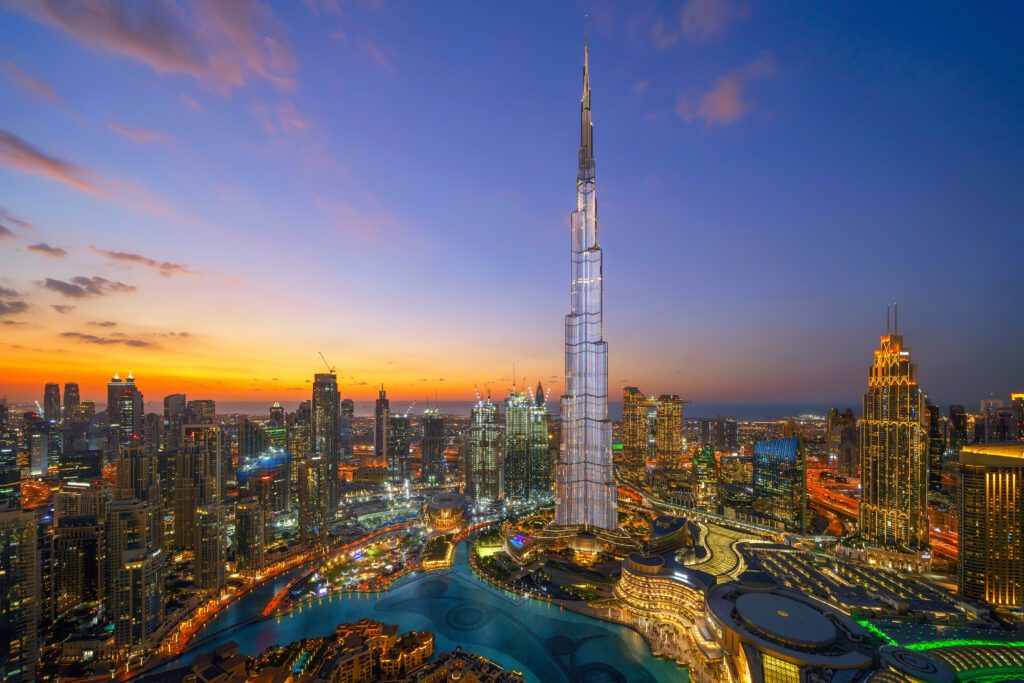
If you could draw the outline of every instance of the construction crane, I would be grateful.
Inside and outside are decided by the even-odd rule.
[[[335,367],[329,364],[325,357],[323,353],[318,351],[319,354],[322,360],[329,371],[330,374],[336,374]]]

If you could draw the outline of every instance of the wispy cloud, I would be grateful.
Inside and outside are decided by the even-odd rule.
[[[56,304],[51,306],[54,310],[61,314],[66,314],[74,310],[75,310],[76,306],[72,305],[66,305]]]
[[[699,97],[696,101],[681,95],[677,102],[676,113],[683,120],[689,122],[702,119],[707,125],[728,125],[740,119],[750,109],[750,105],[744,98],[744,89],[751,80],[771,78],[777,70],[777,62],[773,54],[763,51],[753,62],[718,79],[710,90]]]
[[[196,270],[189,265],[158,260],[134,253],[109,250],[90,245],[92,250],[113,262],[128,265],[139,265],[154,270],[164,277],[169,277],[176,274],[198,274]]]
[[[633,88],[634,92],[639,93],[643,93],[647,91],[650,85],[650,80],[641,80],[634,83]]]
[[[263,79],[282,89],[294,88],[295,59],[284,39],[285,28],[273,15],[268,5],[252,0],[217,1],[209,0],[188,4],[167,0],[155,0],[140,3],[105,0],[83,3],[58,0],[19,0],[10,7],[67,33],[84,45],[132,59],[148,66],[158,73],[190,76],[224,94],[255,79]]]
[[[90,321],[88,324],[92,326],[107,328],[116,327],[117,323],[114,321]]]
[[[194,98],[187,94],[181,94],[180,99],[191,109],[196,112],[201,113],[205,111],[205,107]]]
[[[106,295],[116,293],[127,293],[136,291],[137,287],[120,282],[108,280],[97,276],[88,277],[84,276],[75,276],[68,282],[51,278],[47,278],[39,283],[40,287],[59,293],[68,298],[83,298]]]
[[[7,130],[0,129],[0,163],[27,173],[63,182],[81,191],[101,196],[106,193],[95,184],[92,172],[74,164],[57,158],[45,153],[33,145]]]
[[[57,103],[59,100],[53,87],[45,81],[37,77],[23,71],[14,63],[8,60],[0,60],[0,69],[7,73],[17,84],[25,90],[51,103]]]
[[[29,307],[28,303],[22,300],[0,300],[0,317],[18,314],[26,311]]]
[[[43,242],[41,242],[27,246],[28,250],[48,256],[56,258],[63,258],[69,253],[64,249],[59,247],[55,247]]]
[[[135,127],[118,123],[110,123],[108,127],[114,132],[138,144],[143,145],[162,141],[166,138],[166,134],[161,132],[139,127]]]
[[[64,338],[73,339],[83,343],[103,345],[123,345],[131,347],[157,347],[157,345],[149,341],[124,337],[102,337],[95,335],[76,332],[63,332],[60,336]]]
[[[0,206],[0,221],[11,224],[23,229],[33,229],[31,223],[12,214],[2,206]]]
[[[297,133],[306,130],[310,125],[309,119],[300,112],[292,102],[282,102],[273,108],[265,102],[257,102],[254,108],[255,114],[261,125],[268,133],[275,133],[279,132],[287,134]]]
[[[651,42],[656,49],[666,49],[675,45],[683,39],[692,43],[704,42],[723,33],[732,23],[748,19],[750,15],[750,5],[744,0],[688,0],[680,9],[676,18],[670,21],[660,20],[655,23],[650,34]]]
[[[11,230],[4,225],[0,224],[0,241],[7,239],[16,239],[17,237]]]

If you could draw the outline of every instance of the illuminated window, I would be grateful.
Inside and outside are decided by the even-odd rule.
[[[765,683],[800,683],[800,671],[799,667],[795,665],[774,657],[768,654],[762,653],[763,679]]]

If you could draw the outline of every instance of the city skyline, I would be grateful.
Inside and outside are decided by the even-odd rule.
[[[819,8],[818,22],[782,9],[714,1],[685,6],[546,8],[498,18],[469,4],[399,12],[386,4],[248,6],[233,13],[200,6],[176,14],[159,4],[143,11],[155,27],[169,27],[166,42],[139,47],[141,15],[113,30],[104,9],[69,20],[66,13],[31,3],[5,6],[0,102],[9,113],[0,136],[2,299],[3,391],[11,401],[38,400],[46,381],[78,381],[84,400],[102,400],[103,385],[114,371],[139,373],[150,399],[180,391],[222,401],[303,401],[324,354],[338,367],[341,394],[369,400],[382,380],[396,399],[471,399],[474,385],[506,386],[510,363],[561,394],[561,303],[548,294],[561,288],[571,113],[581,15],[588,11],[598,56],[596,136],[604,151],[602,235],[609,258],[606,338],[616,350],[608,378],[613,397],[626,384],[702,402],[858,403],[864,369],[863,349],[873,343],[886,303],[899,300],[928,395],[939,404],[967,403],[1018,389],[1023,324],[1012,316],[1016,246],[1022,242],[1019,153],[1020,55],[1010,50],[1014,9],[882,12],[879,7]],[[894,238],[914,246],[900,272],[876,282],[876,246]],[[844,22],[874,27],[869,39],[828,28]],[[480,326],[479,313],[496,300],[507,314]],[[957,310],[971,311],[975,326],[951,322]],[[448,45],[431,39],[441,27],[454,28]],[[705,5],[733,11],[699,14]]]

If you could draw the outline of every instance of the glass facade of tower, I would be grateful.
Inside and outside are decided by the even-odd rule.
[[[561,400],[561,445],[556,477],[556,525],[606,529],[618,528],[616,489],[613,476],[611,449],[611,424],[608,417],[608,349],[603,337],[603,284],[602,253],[598,240],[597,212],[588,53],[585,47],[581,107],[581,143],[578,154],[577,197],[576,209],[571,216],[571,261],[570,310],[565,319],[566,391]]]
[[[803,446],[800,437],[763,441],[755,445],[753,468],[753,505],[756,512],[782,524],[786,530],[803,533],[806,529],[807,516],[806,465]]]
[[[924,548],[928,541],[927,498],[927,436],[924,411],[924,399],[916,377],[916,367],[911,362],[910,351],[904,348],[902,336],[897,333],[880,337],[880,348],[874,351],[874,362],[869,371],[868,390],[863,399],[863,416],[859,424],[859,454],[862,490],[859,512],[859,526],[861,537],[869,543],[903,550],[914,551]]]
[[[444,418],[436,407],[425,410],[422,420],[423,438],[421,444],[421,456],[422,460],[421,475],[422,481],[427,482],[444,483],[446,472],[444,454],[446,443]]]
[[[467,494],[478,501],[482,499],[497,500],[504,496],[501,445],[501,432],[498,420],[498,406],[489,399],[478,402],[472,410],[466,448],[466,468]]]
[[[312,403],[312,431],[314,452],[321,457],[325,467],[326,477],[327,513],[329,522],[336,513],[340,495],[339,467],[341,463],[340,395],[336,375],[332,373],[319,373],[314,376]]]
[[[623,392],[623,423],[622,436],[624,465],[634,470],[638,470],[652,464],[660,469],[677,469],[681,467],[684,453],[683,442],[683,400],[674,394],[648,398],[636,387],[624,387]]]
[[[714,510],[718,505],[719,466],[714,450],[710,445],[705,445],[694,454],[692,462],[692,489],[695,505],[703,509]]]
[[[410,419],[407,414],[399,415],[390,415],[387,447],[389,480],[395,483],[402,483],[408,481],[411,475],[410,469],[410,457],[412,433]]]
[[[525,500],[550,493],[551,469],[548,459],[548,424],[546,408],[538,404],[528,393],[512,391],[506,401],[505,424],[505,454],[503,467],[505,496]]]

